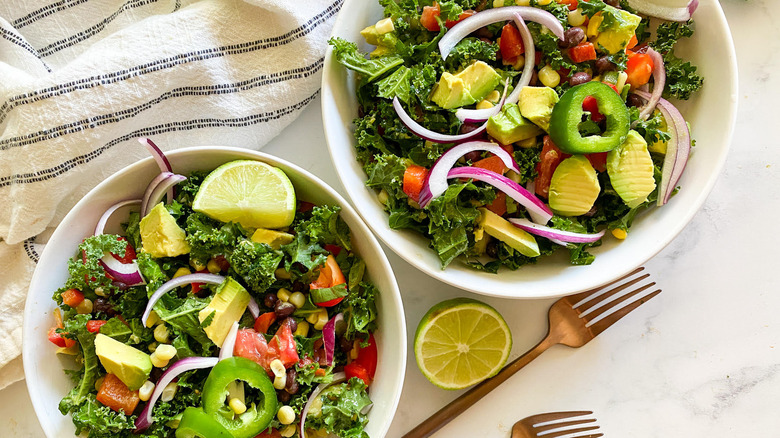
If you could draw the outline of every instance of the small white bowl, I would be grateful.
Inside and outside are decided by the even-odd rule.
[[[697,25],[695,35],[679,43],[675,53],[697,65],[705,86],[689,101],[680,103],[679,108],[691,125],[696,145],[680,182],[681,190],[662,208],[646,212],[635,221],[626,240],[621,242],[607,235],[602,246],[591,250],[596,256],[595,262],[588,266],[571,266],[565,251],[514,271],[503,269],[496,275],[473,270],[456,260],[444,270],[426,238],[416,232],[393,230],[388,225],[388,218],[374,191],[365,185],[366,176],[356,159],[352,120],[357,117],[356,85],[354,75],[335,60],[330,49],[326,55],[322,86],[322,111],[327,143],[338,174],[349,196],[361,215],[377,235],[402,258],[425,273],[453,286],[484,295],[515,298],[537,298],[561,296],[597,287],[625,275],[658,253],[678,235],[702,205],[713,186],[724,163],[731,141],[737,106],[737,69],[733,41],[723,12],[716,0],[702,0],[694,16]],[[382,18],[382,9],[375,0],[346,0],[335,25],[333,35],[355,42],[365,51],[369,49],[358,31]]]
[[[62,369],[75,367],[70,357],[55,354],[55,347],[47,339],[47,331],[54,323],[52,311],[55,307],[51,294],[67,280],[67,260],[73,256],[82,239],[93,234],[96,223],[107,207],[121,200],[141,197],[147,184],[160,170],[150,157],[131,165],[111,176],[88,193],[67,215],[51,237],[42,254],[33,277],[25,307],[23,357],[27,386],[37,417],[47,437],[56,438],[75,436],[71,418],[60,414],[57,407],[59,402],[74,385]],[[297,166],[267,154],[244,149],[221,147],[196,147],[176,150],[167,154],[175,172],[185,175],[195,170],[211,170],[226,162],[238,159],[254,159],[278,167],[285,171],[295,187],[298,198],[318,204],[338,205],[342,207],[341,216],[351,229],[355,249],[366,261],[368,275],[380,292],[378,303],[378,364],[375,381],[371,384],[371,397],[374,403],[366,430],[370,436],[376,438],[384,436],[390,425],[401,394],[406,364],[406,326],[401,298],[392,269],[378,242],[350,205],[334,190],[318,178]],[[120,211],[108,228],[117,227],[122,220]]]

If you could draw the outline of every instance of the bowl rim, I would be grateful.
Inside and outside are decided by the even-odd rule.
[[[374,223],[362,207],[356,209],[363,219],[374,232],[391,250],[408,263],[427,275],[456,288],[482,295],[502,298],[525,299],[553,298],[568,295],[603,286],[626,275],[655,256],[677,237],[701,208],[714,186],[723,168],[730,149],[737,117],[738,101],[738,73],[736,52],[732,35],[722,7],[717,1],[711,1],[714,11],[715,26],[726,31],[724,36],[727,46],[720,54],[725,60],[723,67],[728,71],[728,105],[726,118],[728,125],[723,128],[723,146],[715,158],[711,173],[689,207],[666,235],[667,239],[658,239],[652,247],[646,251],[635,266],[626,266],[622,269],[613,271],[611,276],[604,276],[601,280],[583,284],[574,290],[550,290],[550,292],[520,295],[510,291],[519,289],[506,287],[510,292],[504,292],[496,288],[488,289],[477,287],[487,283],[476,281],[465,283],[452,276],[446,274],[446,270],[432,266],[413,254],[400,250],[395,243],[398,239],[408,241],[408,237],[392,237],[401,235],[400,230],[387,230],[380,224]],[[354,162],[354,142],[344,147],[333,143],[334,131],[338,129],[333,121],[338,116],[328,111],[333,95],[330,85],[335,82],[332,78],[334,66],[339,67],[333,56],[333,48],[329,45],[326,50],[321,87],[322,93],[321,105],[325,138],[337,174],[349,197],[357,205],[361,203],[356,198],[357,192],[350,184],[337,159],[338,151],[348,146]],[[337,36],[347,20],[346,14],[339,14],[333,29],[332,36]],[[344,9],[350,10],[363,0],[345,0]]]
[[[390,374],[395,367],[395,375],[391,376],[393,384],[393,395],[388,406],[388,416],[382,427],[380,436],[385,436],[389,429],[398,407],[405,378],[407,355],[406,317],[396,277],[387,257],[377,239],[351,204],[332,187],[312,173],[288,161],[267,153],[249,149],[228,146],[209,145],[179,148],[165,153],[173,163],[179,155],[197,154],[199,152],[226,152],[245,156],[245,159],[252,159],[289,169],[333,198],[346,214],[353,217],[356,225],[366,235],[366,243],[381,256],[371,261],[372,265],[378,265],[380,271],[388,274],[388,280],[391,290],[382,291],[382,296],[388,298],[397,310],[399,332],[386,334],[400,339],[401,351],[394,355],[393,366],[383,371]],[[31,356],[35,348],[39,348],[42,342],[26,342],[27,339],[34,339],[33,318],[29,317],[33,312],[33,292],[41,280],[37,280],[43,269],[40,263],[36,266],[28,289],[23,316],[22,339],[22,358],[26,384],[36,416],[46,437],[60,437],[59,431],[53,429],[53,424],[41,422],[38,413],[51,410],[33,389],[39,384],[29,377],[36,375],[30,360],[24,360]],[[152,157],[146,157],[119,170],[102,181],[81,198],[62,219],[61,224],[74,216],[90,202],[92,197],[128,174],[146,166],[157,168],[157,164]],[[49,258],[47,250],[53,246],[46,245],[40,255],[40,260],[45,260]],[[59,224],[50,238],[50,242],[58,235]]]

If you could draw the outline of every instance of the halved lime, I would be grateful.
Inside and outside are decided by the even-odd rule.
[[[415,335],[414,350],[418,367],[429,381],[440,388],[454,390],[468,387],[497,374],[506,362],[510,353],[512,344],[511,332],[501,315],[491,306],[476,300],[465,298],[458,298],[439,303],[428,311],[419,324]]]
[[[286,174],[280,169],[258,161],[239,160],[227,163],[212,171],[204,180],[193,202],[193,209],[223,222],[236,222],[247,228],[282,228],[290,225],[294,219],[296,208],[296,198],[294,188]]]

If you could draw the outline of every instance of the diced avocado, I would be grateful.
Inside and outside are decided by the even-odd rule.
[[[655,189],[654,166],[644,138],[635,131],[630,130],[624,143],[608,153],[607,158],[607,170],[612,186],[628,207],[633,208],[646,201],[648,195]]]
[[[144,251],[157,258],[162,257],[172,257],[190,253],[190,247],[186,240],[185,231],[177,224],[175,219],[168,211],[162,202],[154,207],[140,222],[140,234]]]
[[[395,52],[395,50],[389,47],[381,45],[378,45],[373,51],[369,53],[370,57],[372,58],[376,58],[384,56],[389,55]]]
[[[364,38],[368,44],[377,45],[379,44],[378,39],[379,33],[376,28],[376,24],[371,26],[367,27],[360,31],[360,33]]]
[[[152,363],[149,355],[135,348],[125,344],[103,334],[97,333],[94,344],[96,353],[101,363],[108,373],[116,375],[130,390],[134,391],[139,389],[149,377],[152,370]]]
[[[630,13],[627,11],[607,5],[603,11],[596,14],[590,19],[587,29],[587,35],[596,47],[602,46],[609,54],[613,54],[625,48],[631,39],[641,21],[641,17]],[[609,28],[599,30],[604,20],[604,12],[615,18],[614,20],[610,20]]]
[[[526,86],[521,89],[518,105],[521,115],[540,127],[545,131],[549,132],[549,123],[553,108],[559,99],[555,90],[549,87],[534,87]]]
[[[485,233],[503,242],[520,253],[529,257],[536,257],[540,255],[539,247],[534,237],[530,234],[512,224],[489,210],[485,208],[479,208],[480,216],[477,224],[479,228],[483,229]]]
[[[198,315],[199,320],[202,325],[207,318],[211,318],[211,321],[204,328],[206,335],[220,348],[233,323],[239,320],[245,311],[250,300],[250,296],[244,287],[230,277],[227,277],[224,282],[220,285],[210,303],[200,311]]]
[[[294,239],[294,235],[279,231],[260,228],[252,234],[251,240],[257,243],[266,244],[270,246],[273,249],[278,250],[282,245],[289,244]]]
[[[556,213],[566,216],[579,216],[588,212],[592,207],[600,192],[600,185],[598,181],[597,173],[587,158],[581,155],[574,155],[561,162],[553,173],[549,190],[549,205]]]
[[[529,121],[522,116],[517,104],[505,104],[500,112],[490,117],[487,123],[487,133],[492,137],[502,144],[509,144],[535,137],[543,132],[542,129]]]
[[[490,241],[490,235],[488,235],[483,232],[483,235],[481,239],[475,241],[475,245],[472,249],[472,253],[475,255],[480,256],[486,253],[487,246]]]
[[[450,109],[472,104],[485,98],[500,83],[500,75],[489,65],[481,61],[476,61],[460,72],[454,75],[448,72],[443,73],[431,96],[431,100],[442,108]]]

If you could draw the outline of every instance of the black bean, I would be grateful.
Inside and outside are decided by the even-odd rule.
[[[277,397],[280,402],[285,403],[289,402],[292,397],[291,394],[284,390],[280,390],[278,391],[277,392]]]
[[[274,308],[278,300],[278,298],[276,294],[272,293],[266,293],[263,299],[263,302],[264,306],[270,309]]]
[[[477,37],[480,38],[492,39],[494,36],[492,32],[486,27],[483,27],[474,32],[472,35]]]
[[[303,292],[305,287],[304,283],[303,283],[299,281],[295,281],[292,285],[291,287],[293,292]]]
[[[159,368],[155,367],[154,367],[150,373],[150,375],[149,380],[153,382],[154,383],[156,383],[162,375],[163,374],[163,370]]]
[[[289,317],[284,320],[283,324],[288,324],[289,326],[291,331],[294,332],[297,330],[298,326],[298,321],[291,317]]]
[[[569,80],[570,86],[574,86],[589,82],[592,78],[590,74],[586,72],[578,72],[571,76]]]
[[[279,319],[285,318],[293,314],[296,309],[294,305],[288,302],[278,301],[274,307],[274,311]]]
[[[124,291],[128,289],[129,287],[126,283],[119,281],[113,281],[112,283],[115,287],[121,291]]]
[[[105,314],[110,317],[114,316],[118,313],[114,309],[111,303],[104,298],[100,297],[93,301],[93,311],[105,313]]]
[[[487,244],[486,249],[486,255],[487,255],[492,258],[498,258],[499,244],[496,240],[492,240]]]
[[[290,394],[296,394],[299,390],[299,385],[296,380],[297,374],[294,367],[287,369],[285,390]]]
[[[598,74],[602,74],[608,71],[615,70],[617,66],[612,62],[608,59],[609,58],[605,56],[596,60],[594,66]]]
[[[631,107],[636,107],[641,108],[644,104],[644,100],[635,94],[631,93],[629,95],[628,93],[626,104]]]
[[[620,6],[620,0],[604,0],[604,1],[607,5],[617,8],[621,7]]]
[[[538,74],[536,70],[534,69],[532,73],[529,85],[534,86],[536,86],[538,83]]]
[[[568,48],[572,48],[576,46],[585,40],[585,32],[581,28],[577,27],[571,27],[564,32],[564,39],[558,41],[558,46],[565,49]]]
[[[647,43],[643,43],[639,45],[638,45],[631,49],[634,53],[646,53],[649,48],[648,44]]]
[[[225,272],[229,270],[230,266],[230,262],[226,259],[224,255],[218,255],[214,257],[215,264],[216,263],[217,264],[222,272]]]
[[[201,288],[196,291],[198,292],[194,292],[194,295],[199,298],[205,298],[209,296],[210,295],[210,291],[209,289],[205,287],[201,287]]]
[[[464,155],[464,157],[467,161],[471,161],[473,163],[481,159],[481,151],[470,151]]]
[[[480,127],[479,126],[479,125],[469,123],[465,123],[461,125],[460,130],[459,129],[460,134],[465,134],[473,131]]]
[[[353,347],[353,342],[348,340],[344,337],[340,337],[338,341],[339,341],[339,346],[342,351],[346,352],[350,351]]]

